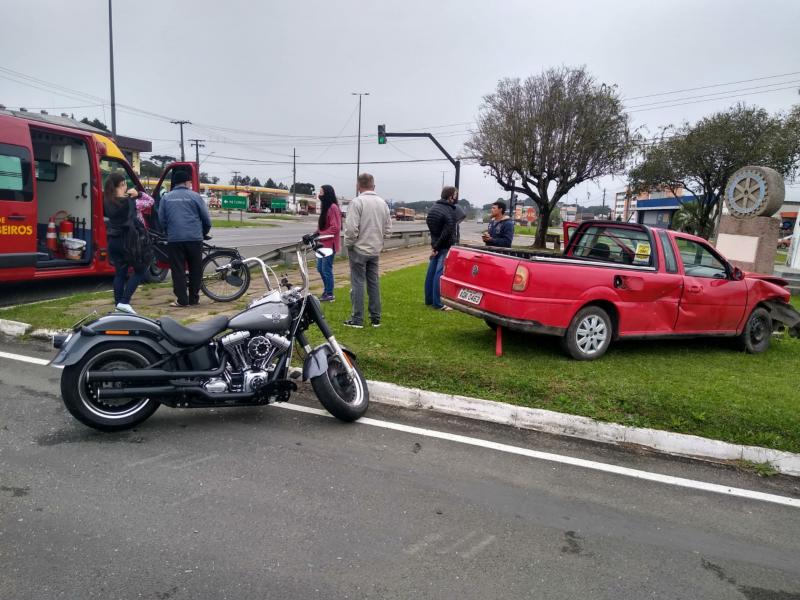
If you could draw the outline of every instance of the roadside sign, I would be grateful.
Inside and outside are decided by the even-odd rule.
[[[286,209],[286,204],[287,204],[285,199],[273,199],[270,201],[271,205],[271,209],[275,210],[276,209]]]
[[[234,210],[246,210],[248,202],[248,198],[244,196],[231,195],[227,195],[221,197],[221,205],[223,209]]]
[[[531,206],[527,208],[526,215],[526,220],[528,221],[529,225],[535,221],[535,211],[534,207]]]

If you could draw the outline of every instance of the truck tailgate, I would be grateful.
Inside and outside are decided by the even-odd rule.
[[[519,260],[511,257],[476,251],[461,247],[453,247],[450,251],[446,260],[444,275],[449,281],[456,282],[463,287],[476,292],[491,291],[506,293],[511,293],[514,276]]]

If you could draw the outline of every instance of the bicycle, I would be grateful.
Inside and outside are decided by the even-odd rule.
[[[242,256],[236,248],[216,246],[207,242],[212,236],[206,236],[203,242],[201,269],[202,274],[201,285],[201,292],[212,300],[219,302],[230,302],[239,298],[248,290],[251,280],[251,275],[249,269],[241,263]],[[154,245],[155,259],[149,271],[151,281],[161,282],[165,280],[170,267],[166,235],[151,230],[150,235]]]

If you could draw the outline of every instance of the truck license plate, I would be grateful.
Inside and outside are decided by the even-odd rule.
[[[458,296],[459,300],[462,300],[476,305],[480,304],[482,297],[482,293],[473,291],[466,288],[462,288],[459,292]]]

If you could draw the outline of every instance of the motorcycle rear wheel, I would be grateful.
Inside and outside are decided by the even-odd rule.
[[[328,367],[326,372],[310,380],[316,395],[326,410],[339,420],[347,422],[356,421],[366,413],[369,403],[369,393],[366,381],[354,360],[348,356],[356,376],[351,379],[338,356],[329,349],[328,354]]]
[[[151,416],[161,404],[153,398],[129,398],[109,400],[98,400],[96,392],[101,385],[116,388],[123,385],[119,383],[105,384],[86,383],[86,373],[91,370],[96,371],[142,368],[158,360],[153,352],[140,344],[124,342],[117,344],[103,344],[91,349],[78,363],[64,367],[61,379],[62,398],[67,409],[76,419],[85,425],[101,431],[119,431],[135,427]]]

